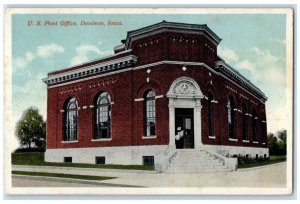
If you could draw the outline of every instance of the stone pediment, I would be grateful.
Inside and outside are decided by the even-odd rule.
[[[197,82],[190,78],[186,77],[182,77],[177,79],[172,83],[172,84],[170,89],[167,94],[168,97],[181,98],[202,98],[203,96],[203,95]]]

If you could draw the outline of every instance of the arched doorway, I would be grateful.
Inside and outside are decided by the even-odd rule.
[[[197,149],[202,145],[201,138],[201,99],[203,98],[203,94],[201,91],[199,86],[196,81],[191,78],[187,77],[180,77],[173,82],[166,96],[169,98],[169,148],[193,148]]]

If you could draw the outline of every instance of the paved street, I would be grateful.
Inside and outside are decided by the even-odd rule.
[[[112,187],[116,186],[119,187],[134,186],[157,187],[266,187],[276,188],[281,187],[286,187],[286,162],[257,168],[240,170],[232,172],[199,173],[180,173],[176,174],[172,173],[160,173],[148,171],[135,171],[100,169],[73,168],[59,167],[42,167],[20,166],[13,166],[13,170],[60,173],[88,175],[106,176],[119,177],[115,179],[106,180],[95,183],[95,182],[73,180],[69,179],[53,178],[36,178],[25,176],[13,176],[12,181],[13,187],[22,186],[30,186],[34,187],[39,186],[50,187],[55,186],[90,187],[107,186]]]

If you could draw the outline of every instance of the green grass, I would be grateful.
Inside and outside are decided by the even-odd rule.
[[[19,171],[12,171],[12,174],[18,175],[22,175],[39,176],[50,177],[67,178],[77,179],[88,180],[105,180],[117,178],[115,177],[97,176],[83,175],[68,174],[54,173],[37,172]]]
[[[15,165],[25,165],[46,166],[50,166],[67,167],[88,168],[98,168],[117,169],[138,170],[154,170],[154,166],[133,165],[123,165],[107,164],[103,165],[74,163],[63,163],[45,162],[44,159],[44,153],[42,152],[34,152],[30,153],[12,153],[12,164]]]
[[[270,159],[253,159],[239,158],[238,161],[238,168],[248,168],[260,166],[268,165],[277,163],[286,161],[286,155],[275,156],[273,155],[268,158]]]

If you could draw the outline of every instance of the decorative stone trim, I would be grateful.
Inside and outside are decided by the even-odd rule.
[[[94,108],[94,105],[91,105],[88,107],[93,108]]]
[[[263,120],[263,121],[260,122],[265,123],[267,122]]]
[[[101,138],[99,139],[91,139],[92,142],[103,141],[110,141],[113,139],[111,138]]]
[[[48,86],[76,79],[83,78],[93,75],[99,75],[99,73],[103,73],[112,71],[118,69],[129,67],[133,65],[137,62],[137,57],[133,55],[128,55],[130,56],[127,56],[112,60],[106,62],[102,62],[82,68],[73,70],[71,71],[65,72],[58,74],[51,75],[44,79],[43,80]]]
[[[252,115],[248,113],[244,114],[247,116],[252,117]]]
[[[215,104],[220,103],[216,100],[211,100],[212,103],[217,103]]]
[[[87,109],[87,106],[82,106],[82,109]]]
[[[158,137],[156,135],[152,135],[150,136],[142,136],[142,139],[154,139]]]
[[[216,136],[208,136],[209,139],[216,139]]]
[[[78,141],[79,140],[76,140],[72,141],[61,141],[61,143],[77,143]]]
[[[61,113],[65,112],[65,110],[60,110]]]
[[[267,143],[262,143],[264,145]]]
[[[138,102],[139,101],[144,101],[144,98],[136,98],[138,99],[134,99],[134,101]]]
[[[258,105],[257,103],[252,100],[250,100],[253,104]]]
[[[115,102],[111,102],[111,105],[115,104],[113,103]]]
[[[244,99],[249,100],[249,98],[240,93],[239,95],[243,98],[246,98]]]
[[[227,85],[226,84],[226,88],[231,91],[235,93],[238,93],[236,92],[238,91],[233,88]]]
[[[229,138],[229,141],[236,141],[237,143],[238,139],[234,138]]]
[[[148,84],[150,82],[150,78],[148,76],[146,80]]]
[[[79,110],[82,108],[78,107],[78,111]]]
[[[260,142],[256,141],[253,141],[254,144],[258,144]]]
[[[206,26],[204,25],[200,25],[179,23],[169,22],[163,21],[163,22],[149,26],[133,31],[129,32],[126,41],[125,45],[127,49],[131,48],[131,43],[137,39],[145,38],[149,36],[150,35],[155,35],[164,32],[175,32],[194,34],[192,33],[201,34],[205,34],[208,38],[214,45],[218,45],[221,40],[217,35]],[[187,39],[179,38],[181,39],[178,40],[182,42]],[[156,43],[158,43],[158,40],[156,40]],[[189,41],[184,41],[187,42]]]
[[[255,117],[256,121],[258,118],[259,117]]]
[[[268,99],[267,98],[261,90],[259,89],[243,76],[238,72],[235,70],[223,60],[219,60],[221,61],[216,62],[215,68],[221,72],[223,74],[229,78],[236,82],[238,82],[256,92],[256,97],[257,97],[264,102]],[[253,101],[253,103],[257,105],[258,104]]]
[[[249,143],[249,140],[243,140],[243,143]]]
[[[159,96],[155,96],[155,99],[163,98],[165,96],[163,95],[157,95]]]

